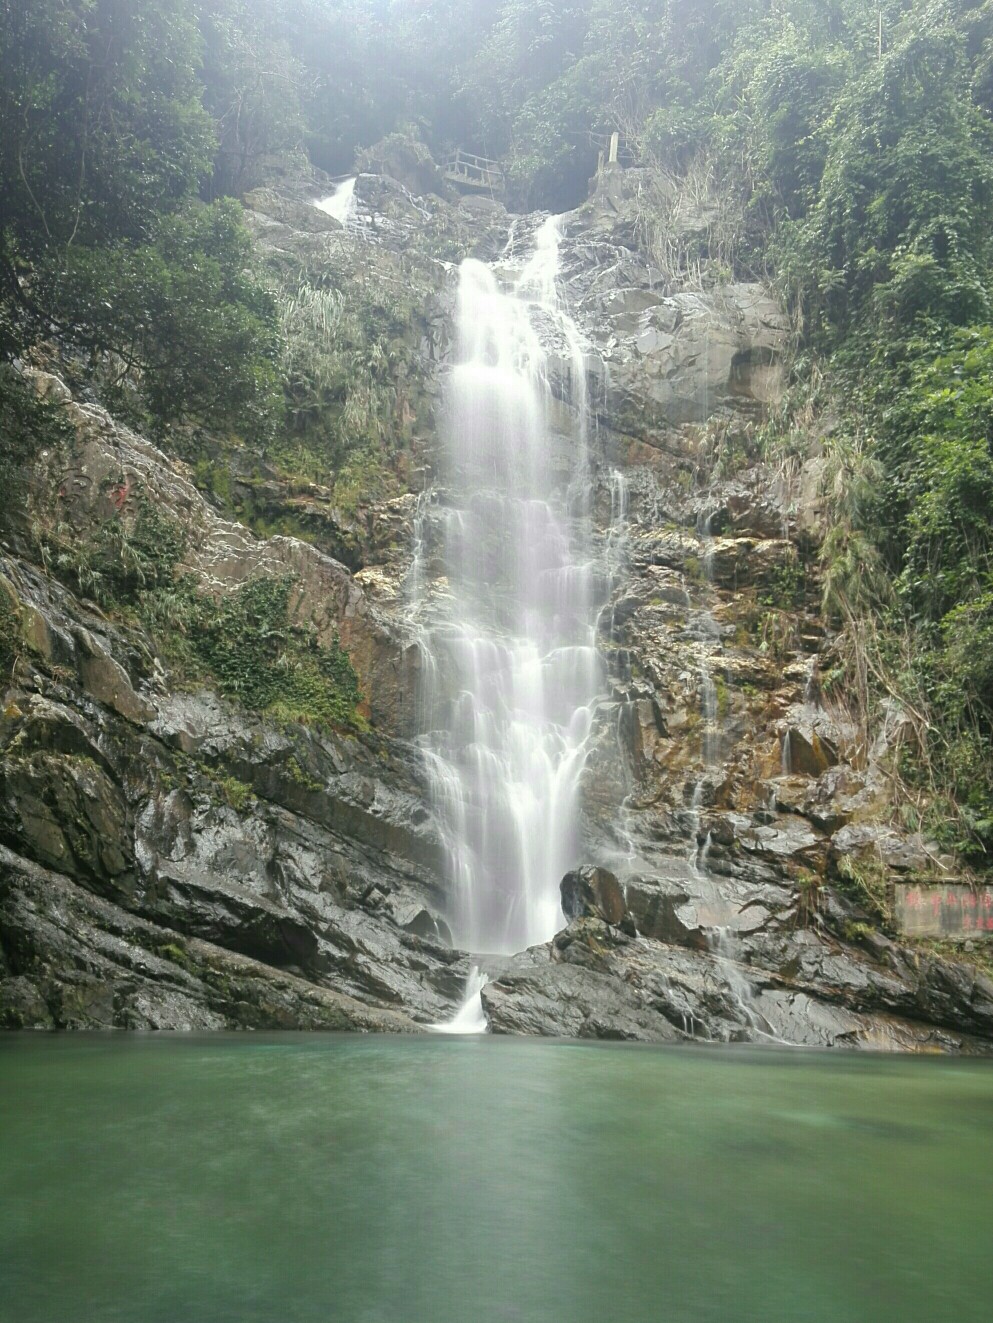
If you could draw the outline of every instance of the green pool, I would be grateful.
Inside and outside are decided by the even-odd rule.
[[[504,1320],[564,1323],[889,1323],[986,1323],[993,1314],[993,1063],[830,1054],[655,1049],[492,1039],[405,1039],[246,1035],[235,1037],[0,1037],[0,1320],[10,1323],[491,1323]]]

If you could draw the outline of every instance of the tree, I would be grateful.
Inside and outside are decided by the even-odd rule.
[[[213,195],[240,194],[262,182],[266,162],[288,158],[300,145],[304,134],[303,104],[312,82],[300,60],[292,54],[285,34],[285,19],[277,6],[252,4],[250,0],[207,0],[202,13],[204,102],[216,122],[218,138],[211,188]]]
[[[0,192],[4,201],[0,225],[0,355],[10,359],[51,334],[96,356],[115,354],[140,387],[143,399],[160,422],[188,414],[216,421],[230,407],[232,424],[251,425],[265,412],[270,399],[276,311],[244,272],[248,241],[234,211],[201,209],[195,199],[200,178],[210,169],[215,140],[212,122],[200,99],[198,29],[190,0],[0,0]]]
[[[968,95],[967,72],[957,32],[941,26],[913,31],[846,88],[827,127],[830,140],[818,201],[810,216],[809,232],[828,272],[821,291],[826,326],[835,335],[846,332],[873,298],[873,308],[904,324],[918,316],[931,315],[966,322],[981,314],[985,303],[983,288],[989,256],[989,209],[993,195],[993,133]]]

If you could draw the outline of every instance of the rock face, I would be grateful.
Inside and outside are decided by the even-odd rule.
[[[426,812],[418,762],[388,731],[404,725],[406,641],[343,567],[307,544],[282,537],[264,541],[215,514],[177,464],[94,408],[63,399],[77,442],[57,474],[61,519],[80,533],[98,528],[136,492],[180,520],[188,536],[183,570],[218,597],[259,575],[293,576],[293,615],[325,639],[340,637],[360,675],[374,729],[368,735],[323,733],[248,716],[210,692],[178,692],[141,628],[116,624],[21,555],[0,554],[0,583],[16,624],[11,667],[0,678],[0,1025],[61,1027],[311,1027],[407,1029],[439,1017],[459,995],[458,957],[446,946],[437,879],[438,844]],[[52,483],[43,463],[36,477],[41,500]],[[53,379],[39,378],[39,389],[55,394]]]
[[[321,734],[299,727],[273,728],[207,693],[172,693],[126,649],[124,641],[77,602],[8,558],[0,567],[25,603],[36,635],[42,622],[57,664],[26,646],[7,685],[0,728],[0,977],[0,1023],[86,1027],[318,1026],[411,1029],[415,1020],[435,1019],[459,993],[456,957],[444,944],[437,891],[437,844],[424,811],[416,767],[404,747],[381,737]],[[121,670],[113,692],[93,673],[81,637]]]
[[[307,187],[251,195],[250,224],[270,262],[330,262],[340,283],[405,282],[416,289],[424,389],[412,403],[397,490],[346,517],[322,487],[288,490],[275,472],[252,479],[271,509],[291,509],[308,536],[261,538],[217,513],[182,466],[43,373],[35,386],[67,412],[77,440],[69,456],[44,456],[35,475],[34,513],[92,533],[141,493],[188,532],[182,570],[218,599],[258,575],[292,576],[294,619],[346,647],[368,699],[368,732],[334,733],[252,717],[207,689],[184,690],[139,625],[109,615],[59,583],[28,537],[1,549],[0,592],[14,622],[0,662],[0,1027],[105,1028],[303,1027],[407,1032],[452,1017],[462,998],[471,959],[450,947],[438,828],[429,806],[413,733],[420,652],[403,610],[418,518],[420,569],[436,594],[448,591],[437,550],[445,493],[430,495],[440,378],[449,362],[453,261],[470,253],[485,259],[528,237],[541,221],[434,195],[433,162],[389,156],[386,144],[356,185],[357,222],[346,230],[309,204]],[[506,959],[473,958],[490,978],[480,995],[492,1032],[664,1041],[763,1041],[928,1051],[985,1050],[993,1043],[993,983],[959,954],[893,941],[884,931],[888,881],[940,874],[951,862],[892,818],[889,764],[904,718],[892,709],[879,732],[860,731],[828,687],[832,642],[819,615],[814,551],[825,530],[816,456],[792,476],[771,472],[750,447],[751,430],[781,390],[788,323],[768,293],[704,262],[693,280],[666,273],[642,245],[640,174],[608,170],[588,203],[563,221],[563,294],[584,333],[595,439],[591,479],[598,536],[621,567],[598,627],[610,680],[597,705],[584,782],[583,864],[561,881],[566,927],[551,943]]]

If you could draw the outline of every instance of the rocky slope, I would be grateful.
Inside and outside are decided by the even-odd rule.
[[[414,746],[419,653],[404,605],[417,510],[429,575],[433,517],[445,494],[431,488],[440,385],[449,346],[454,262],[528,241],[534,219],[511,220],[496,203],[411,195],[396,179],[364,174],[348,228],[315,209],[306,183],[252,195],[250,216],[261,253],[273,272],[328,266],[345,289],[397,288],[418,310],[404,335],[417,367],[398,386],[399,434],[386,495],[343,507],[335,491],[253,462],[231,480],[267,526],[291,526],[302,536],[261,538],[224,515],[193,484],[190,471],[42,372],[33,380],[71,422],[75,443],[41,458],[32,480],[32,523],[80,541],[151,501],[187,530],[180,571],[218,601],[259,576],[292,576],[292,617],[348,650],[367,700],[368,731],[334,732],[254,715],[176,675],[141,621],[101,609],[38,554],[39,537],[13,537],[0,556],[0,588],[11,622],[0,727],[0,1024],[10,1027],[318,1027],[406,1031],[452,1016],[471,962],[448,944],[439,845]],[[951,862],[892,823],[888,767],[902,724],[895,709],[868,741],[830,691],[831,642],[818,615],[815,552],[824,531],[816,451],[800,471],[775,472],[755,459],[750,436],[782,386],[789,327],[766,291],[706,272],[695,282],[665,274],[642,249],[640,174],[616,170],[600,178],[589,203],[564,221],[563,290],[587,342],[599,535],[619,569],[600,629],[612,679],[599,707],[585,785],[585,870],[563,882],[569,925],[552,943],[510,959],[485,960],[484,1008],[494,1032],[667,1039],[762,1040],[926,1050],[980,1050],[993,1040],[993,985],[967,960],[900,945],[881,927],[888,878],[939,875]]]

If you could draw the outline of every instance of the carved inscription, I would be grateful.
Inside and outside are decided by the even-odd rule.
[[[961,937],[993,937],[993,887],[974,887],[962,884],[926,884],[896,883],[894,889],[894,918],[899,931],[910,936]]]

